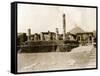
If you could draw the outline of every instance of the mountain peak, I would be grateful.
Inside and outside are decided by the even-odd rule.
[[[85,32],[83,29],[77,26],[71,30],[70,33],[74,34],[78,33],[82,33]]]

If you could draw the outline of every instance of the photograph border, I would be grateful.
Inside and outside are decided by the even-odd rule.
[[[93,6],[81,5],[77,5],[63,4],[59,4],[47,3],[43,3],[29,2],[24,2],[14,1],[16,2],[12,2],[11,5],[11,73],[18,74],[34,73],[38,73],[51,72],[55,72],[68,71],[72,71],[83,70],[87,70],[98,69],[98,7],[97,6]],[[17,9],[17,4],[30,4],[41,5],[45,5],[58,6],[62,6],[67,7],[65,6],[70,7],[77,7],[92,8],[96,8],[96,68],[87,68],[75,69],[71,69],[57,70],[51,70],[47,71],[49,70],[45,71],[38,71],[24,72],[18,72],[17,67],[17,57],[16,44],[17,30],[17,25],[18,27],[17,22],[17,12],[18,14]]]

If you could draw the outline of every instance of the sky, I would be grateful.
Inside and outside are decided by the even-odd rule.
[[[24,32],[27,33],[27,31],[30,27],[32,33],[34,34],[35,33],[46,32],[50,31],[52,32],[56,32],[56,28],[60,29],[59,30],[59,33],[62,33],[63,31],[63,14],[67,15],[66,16],[66,32],[68,32],[77,26],[81,28],[85,31],[91,32],[92,31],[96,30],[96,10],[95,8],[91,8],[77,7],[60,6],[55,6],[45,5],[41,5],[25,4],[18,4],[18,25],[17,29],[18,33]]]

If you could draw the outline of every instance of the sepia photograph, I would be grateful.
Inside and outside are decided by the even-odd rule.
[[[96,12],[96,7],[92,7],[84,6],[83,7],[79,6],[67,5],[65,6],[49,4],[36,4],[21,3],[17,4],[17,35],[16,39],[17,63],[17,71],[18,73],[27,72],[49,71],[62,70],[67,70],[82,69],[97,68],[96,62],[97,62],[96,58],[97,50],[97,38],[96,34],[97,32],[96,27],[97,29]]]

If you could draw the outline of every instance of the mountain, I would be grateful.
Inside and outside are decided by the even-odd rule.
[[[70,33],[74,34],[79,33],[84,33],[85,31],[81,28],[77,26],[71,30]]]

